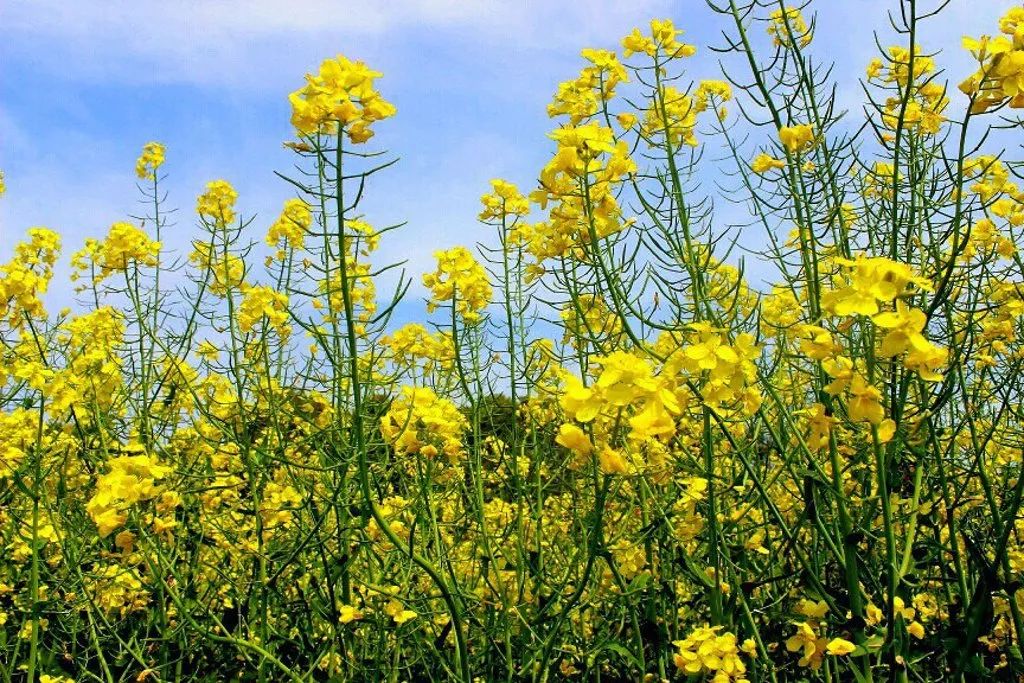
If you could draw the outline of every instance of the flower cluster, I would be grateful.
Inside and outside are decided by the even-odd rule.
[[[442,453],[452,463],[464,454],[463,435],[468,427],[468,420],[450,400],[438,396],[428,387],[402,387],[400,395],[393,400],[388,411],[381,419],[381,431],[387,441],[398,455],[418,454],[431,459]]]
[[[164,164],[166,151],[164,145],[158,142],[149,142],[144,145],[142,152],[136,163],[136,173],[139,178],[145,180],[156,180],[156,176],[157,170]]]
[[[384,340],[392,354],[391,361],[405,368],[422,367],[424,371],[430,372],[436,369],[441,370],[451,368],[454,360],[454,348],[451,336],[443,333],[431,333],[420,323],[410,323],[396,330]]]
[[[28,240],[17,243],[12,260],[0,266],[0,320],[6,320],[12,329],[18,329],[27,319],[44,316],[44,308],[41,298],[47,291],[60,250],[60,236],[47,228],[36,227],[28,230]]]
[[[130,223],[119,222],[112,225],[106,238],[101,242],[94,240],[87,240],[85,248],[73,255],[72,262],[78,272],[92,267],[94,282],[100,282],[116,272],[126,272],[130,266],[137,267],[157,266],[162,243],[153,240],[140,228]]]
[[[526,216],[529,212],[530,208],[528,199],[522,195],[516,185],[501,179],[495,179],[491,181],[493,192],[480,197],[484,208],[479,217],[480,221],[499,220],[508,217]]]
[[[193,250],[189,255],[189,261],[204,273],[212,278],[208,285],[211,292],[218,295],[223,296],[231,289],[237,289],[243,286],[246,270],[246,266],[243,260],[235,254],[227,253],[209,242],[201,241],[193,241]]]
[[[381,74],[371,69],[363,62],[350,60],[339,54],[335,59],[327,59],[321,64],[318,74],[306,74],[306,85],[289,96],[292,109],[292,123],[299,135],[304,136],[319,134],[336,135],[342,129],[352,143],[365,143],[373,134],[372,123],[394,116],[397,110],[374,89],[374,82]]]
[[[677,29],[672,21],[668,19],[652,19],[650,23],[651,32],[650,36],[643,35],[639,28],[634,28],[631,33],[622,39],[623,53],[627,58],[637,53],[645,54],[651,57],[663,56],[668,59],[683,57],[690,57],[696,53],[696,47],[679,41],[678,37],[683,33],[682,29]]]
[[[158,483],[172,472],[171,468],[161,464],[154,456],[144,455],[127,455],[111,458],[107,463],[107,472],[98,478],[95,493],[86,506],[86,510],[98,528],[100,536],[104,537],[125,524],[128,518],[128,511],[136,504],[153,499],[161,495],[164,490]]]
[[[214,225],[223,226],[229,225],[234,222],[236,215],[234,207],[238,197],[237,192],[231,184],[224,180],[214,180],[207,183],[205,192],[198,197],[196,210],[199,216],[208,220]]]
[[[791,652],[797,652],[801,654],[798,664],[816,671],[821,667],[825,655],[843,656],[854,652],[856,647],[853,643],[842,638],[834,638],[830,640],[818,635],[818,620],[796,623],[797,632],[786,641],[786,649]]]
[[[811,148],[815,143],[815,135],[813,127],[808,124],[797,124],[799,125],[781,127],[778,132],[779,139],[786,151],[791,154],[796,154],[804,152]]]
[[[273,328],[281,338],[287,338],[291,331],[289,324],[290,317],[288,295],[266,286],[256,285],[246,289],[242,300],[238,308],[237,316],[239,329],[243,332],[249,332],[265,320],[268,326]]]
[[[437,251],[434,255],[438,263],[436,271],[423,276],[423,285],[431,290],[431,298],[427,309],[432,312],[442,302],[452,300],[458,314],[468,322],[479,321],[481,310],[491,303],[492,290],[487,278],[487,273],[466,247],[455,247],[449,250]]]
[[[678,669],[687,676],[709,675],[714,683],[748,683],[746,666],[740,655],[741,648],[734,633],[724,632],[721,626],[709,627],[703,626],[692,630],[685,639],[672,642],[677,649],[673,658]],[[754,650],[753,642],[743,644],[742,649],[748,653]]]
[[[791,47],[796,43],[803,47],[807,47],[812,41],[812,33],[801,12],[798,8],[788,6],[783,9],[773,10],[770,16],[767,30],[776,46]]]
[[[885,60],[878,58],[872,59],[867,68],[868,80],[882,85],[893,84],[896,88],[882,106],[881,120],[884,127],[894,131],[901,126],[909,130],[917,130],[924,134],[933,135],[938,133],[945,120],[943,113],[948,104],[945,87],[934,80],[936,65],[932,57],[922,53],[916,44],[911,50],[902,46],[890,46]]]
[[[301,249],[312,224],[313,217],[309,204],[302,199],[293,198],[286,200],[280,215],[269,228],[265,238],[266,244],[273,247],[279,247],[283,243],[292,249]],[[278,260],[283,260],[285,253],[281,248],[277,255]]]
[[[615,87],[621,83],[629,81],[628,72],[613,51],[604,50],[584,49],[581,54],[589,63],[575,80],[562,82],[547,109],[549,117],[568,115],[571,124],[575,125],[599,113],[604,105],[615,96]]]
[[[963,41],[964,48],[968,49],[979,64],[979,69],[960,84],[960,90],[971,98],[971,112],[982,113],[1008,102],[1011,108],[1024,108],[1024,27],[1024,7],[1017,6],[1008,10],[999,21],[1000,35],[994,36],[984,35],[977,39],[965,37]]]

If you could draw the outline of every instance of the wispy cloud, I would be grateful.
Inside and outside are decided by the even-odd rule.
[[[274,0],[113,1],[9,0],[0,5],[0,22],[6,43],[3,52],[31,54],[31,60],[43,68],[99,82],[146,83],[187,83],[247,88],[265,87],[311,65],[307,56],[329,54],[358,42],[361,55],[384,65],[403,58],[410,40],[421,43],[442,38],[456,45],[492,45],[495,54],[573,50],[589,41],[614,41],[631,19],[669,12],[672,3],[665,0],[640,0],[629,3],[607,0],[580,3],[540,3],[475,0],[396,0],[385,2],[353,2],[346,0],[301,0],[285,3]],[[431,55],[423,52],[418,58],[429,62]]]

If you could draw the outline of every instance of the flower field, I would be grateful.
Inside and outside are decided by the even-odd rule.
[[[715,46],[694,46],[669,18],[630,30],[618,45],[582,49],[578,75],[558,85],[550,101],[549,161],[532,178],[496,179],[481,189],[480,244],[439,249],[431,272],[413,273],[376,255],[378,245],[415,233],[415,225],[378,225],[362,204],[401,154],[385,150],[393,107],[383,75],[351,55],[327,58],[290,93],[293,167],[278,173],[291,195],[275,219],[252,215],[230,181],[213,179],[175,228],[192,231],[186,253],[163,247],[176,206],[164,187],[179,165],[172,141],[146,143],[135,167],[145,215],[116,223],[83,244],[63,245],[59,232],[41,226],[2,236],[11,255],[0,275],[0,682],[304,681],[1024,681],[1024,407],[1024,193],[1019,156],[1024,102],[1024,5],[988,18],[992,31],[954,46],[917,45],[921,25],[943,20],[943,4],[893,0],[894,36],[863,69],[857,107],[841,107],[811,7],[766,0],[714,0],[707,6],[731,27]],[[68,257],[77,305],[50,311],[46,291]],[[718,49],[736,65],[711,74],[690,73],[687,60],[698,50]],[[945,74],[938,48],[970,54],[973,71]],[[749,215],[742,229],[715,218],[724,194]],[[427,293],[417,322],[404,319],[411,290]]]

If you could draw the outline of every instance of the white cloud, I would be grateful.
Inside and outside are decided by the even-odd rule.
[[[579,3],[540,3],[487,0],[397,0],[385,2],[352,2],[345,0],[250,0],[124,1],[7,0],[0,5],[0,24],[8,52],[31,55],[33,61],[61,74],[102,82],[143,83],[190,83],[237,87],[261,87],[314,65],[307,60],[342,51],[368,59],[383,67],[403,52],[403,42],[413,37],[440,31],[449,34],[454,43],[493,45],[496,51],[546,51],[568,47],[573,53],[590,40],[613,41],[637,18],[668,12],[671,3],[666,0],[641,0],[629,3],[607,0]],[[357,52],[346,47],[354,42],[361,47]]]

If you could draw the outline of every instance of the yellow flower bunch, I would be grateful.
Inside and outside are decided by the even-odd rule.
[[[29,318],[37,318],[46,314],[40,297],[46,293],[60,250],[60,238],[54,231],[36,226],[28,231],[28,240],[20,242],[15,246],[13,259],[0,267],[0,320],[6,319],[12,329],[17,329]]]
[[[1024,108],[1024,20],[1024,7],[1016,6],[1008,10],[999,21],[1000,35],[993,37],[984,35],[977,39],[968,37],[963,38],[963,47],[970,51],[979,64],[979,69],[960,84],[959,89],[972,99],[971,113],[982,113],[1008,102],[1011,108]]]
[[[450,336],[443,333],[431,333],[420,323],[408,323],[395,331],[383,340],[392,353],[391,360],[402,368],[410,368],[421,366],[428,372],[438,369],[443,370],[451,367],[454,360],[454,346]]]
[[[293,519],[293,510],[299,508],[303,501],[302,495],[291,485],[277,481],[284,476],[284,469],[279,469],[275,474],[275,480],[268,482],[264,489],[261,502],[260,513],[263,528],[264,540],[270,539],[276,532],[283,530]]]
[[[796,154],[805,152],[815,145],[815,135],[814,128],[808,124],[799,124],[794,126],[785,126],[780,128],[778,132],[779,139],[785,149],[791,154]]]
[[[68,365],[57,374],[50,389],[50,402],[48,409],[56,416],[62,416],[70,409],[81,402],[94,406],[100,410],[112,410],[117,392],[123,385],[122,370],[123,363],[118,351],[124,335],[124,315],[113,307],[106,306],[68,320],[61,328],[60,335],[67,348]],[[76,420],[83,424],[92,423],[95,413],[90,410],[76,411]]]
[[[492,292],[485,270],[466,247],[456,247],[433,253],[439,264],[435,272],[424,274],[423,279],[424,286],[431,290],[431,298],[428,304],[428,311],[433,312],[442,301],[453,301],[457,311],[468,323],[480,320],[480,311],[490,304]]]
[[[136,163],[136,173],[139,178],[145,180],[155,180],[157,171],[163,164],[165,160],[165,146],[158,142],[149,142],[144,145],[142,152]]]
[[[895,299],[908,293],[908,288],[913,285],[922,290],[930,291],[932,287],[928,279],[918,276],[909,265],[891,260],[884,257],[869,257],[860,254],[855,260],[838,258],[834,261],[848,273],[839,288],[825,292],[822,297],[822,305],[829,312],[838,316],[860,315],[873,316],[880,312],[879,303],[890,303]]]
[[[767,31],[772,38],[774,45],[782,47],[793,47],[794,41],[802,47],[807,47],[811,42],[813,37],[811,31],[799,9],[788,5],[783,9],[773,10],[770,16]]]
[[[102,280],[114,272],[124,272],[130,264],[137,266],[153,266],[157,264],[161,243],[150,239],[144,231],[131,223],[119,222],[111,226],[107,237],[99,246],[95,257],[100,270],[96,279]]]
[[[673,145],[686,145],[694,147],[698,144],[695,134],[698,114],[701,110],[698,102],[691,96],[681,92],[672,86],[664,86],[659,96],[654,100],[646,111],[641,128],[641,134],[653,144],[655,138],[662,135]]]
[[[111,458],[107,463],[107,472],[98,478],[95,493],[86,505],[86,510],[98,528],[101,537],[105,537],[126,523],[128,510],[138,503],[150,500],[160,495],[164,491],[157,482],[167,477],[173,469],[161,464],[154,456],[144,455],[128,455]]]
[[[673,372],[678,372],[705,379],[701,391],[704,402],[715,409],[741,400],[747,413],[754,413],[760,405],[760,393],[747,390],[756,377],[755,361],[761,351],[754,342],[754,337],[748,333],[740,333],[730,344],[720,330],[706,323],[694,323],[689,326],[696,335],[694,342],[683,346],[666,361],[666,368]]]
[[[282,211],[278,218],[272,223],[265,237],[266,244],[273,247],[280,247],[283,241],[290,249],[302,249],[305,238],[311,227],[313,218],[309,204],[302,199],[292,198],[286,200]],[[285,255],[282,248],[278,253],[278,259],[283,259]]]
[[[569,115],[570,125],[576,125],[599,112],[603,103],[606,103],[615,96],[615,89],[618,84],[629,81],[628,73],[612,50],[583,49],[580,55],[591,64],[584,68],[576,79],[561,83],[547,109],[548,116],[553,118],[562,115]]]
[[[816,631],[816,622],[800,622],[796,624],[797,632],[786,641],[786,649],[791,652],[800,652],[801,656],[798,662],[800,666],[808,667],[816,671],[821,667],[825,655],[843,656],[851,653],[856,649],[854,644],[842,638],[827,639],[818,635]]]
[[[564,329],[563,342],[571,344],[574,348],[589,349],[598,346],[604,341],[614,341],[622,331],[622,320],[610,310],[604,299],[593,295],[584,295],[569,304],[561,311],[560,316]],[[595,339],[598,343],[594,344]]]
[[[715,683],[749,683],[746,674],[746,665],[740,656],[741,648],[734,633],[724,631],[722,626],[702,626],[691,630],[685,639],[674,641],[673,645],[677,648],[674,658],[675,666],[687,676],[706,675]],[[742,651],[749,653],[754,651],[753,641],[742,645]]]
[[[545,260],[564,255],[572,249],[592,242],[592,236],[602,239],[619,231],[629,223],[623,220],[615,194],[621,183],[637,170],[626,143],[623,139],[615,143],[613,130],[594,122],[577,126],[565,126],[548,135],[559,145],[554,156],[541,171],[540,186],[529,197],[545,210],[552,201],[548,220],[532,226],[521,235],[527,246],[527,250],[536,260],[535,274],[543,271],[540,265]],[[584,192],[581,188],[581,181],[589,188]]]
[[[908,307],[903,301],[896,301],[896,311],[883,312],[871,317],[874,324],[885,331],[879,352],[882,357],[891,357],[904,354],[904,366],[918,373],[921,378],[930,381],[941,381],[942,375],[935,370],[945,365],[948,355],[948,351],[931,343],[923,334],[928,319],[923,311]]]
[[[216,295],[224,296],[231,289],[237,289],[243,286],[246,267],[242,259],[234,254],[223,254],[219,248],[207,242],[195,241],[193,245],[193,250],[189,256],[189,260],[193,265],[209,275],[212,279],[209,283],[209,290]]]
[[[366,142],[374,134],[370,126],[375,122],[394,116],[397,110],[374,89],[374,81],[382,75],[372,70],[363,62],[350,60],[339,54],[336,58],[324,60],[317,75],[307,74],[305,86],[289,95],[292,112],[291,122],[300,136],[317,134],[336,135],[341,129],[352,143]]]
[[[86,587],[88,592],[107,615],[122,618],[133,612],[144,610],[149,602],[150,597],[139,575],[133,568],[118,564],[105,564],[107,565],[95,567],[87,577]]]
[[[706,111],[711,104],[716,106],[715,112],[720,120],[724,120],[727,114],[727,110],[724,104],[732,99],[732,91],[731,86],[728,82],[721,80],[701,80],[694,94],[694,104],[698,113]]]
[[[389,409],[380,421],[381,431],[385,439],[393,448],[397,455],[419,454],[431,459],[443,453],[450,462],[454,462],[464,454],[462,438],[468,426],[468,420],[450,400],[439,397],[430,388],[405,386],[401,390],[400,395],[393,400]]]
[[[678,37],[684,32],[680,29],[676,29],[672,21],[668,19],[652,19],[650,23],[651,35],[647,36],[643,35],[639,28],[634,28],[630,34],[622,39],[623,55],[627,58],[637,53],[642,53],[654,58],[661,56],[668,59],[683,57],[690,57],[696,53],[696,47],[679,41]]]
[[[945,119],[943,113],[949,102],[943,85],[933,80],[937,65],[932,57],[922,53],[916,44],[912,49],[901,46],[890,46],[885,62],[880,58],[874,58],[866,69],[868,80],[883,84],[895,84],[899,90],[884,101],[881,116],[882,123],[888,130],[894,130],[899,126],[931,135],[938,133]]]
[[[601,367],[593,385],[587,386],[576,376],[565,372],[564,388],[560,397],[560,404],[566,415],[577,422],[585,423],[608,420],[618,421],[622,409],[630,408],[628,439],[634,442],[643,442],[650,439],[666,440],[672,437],[676,430],[675,416],[681,412],[682,405],[676,389],[667,374],[656,376],[653,367],[644,357],[624,351],[616,351],[606,356],[595,357],[593,362]],[[608,448],[602,448],[601,454],[605,470],[624,472],[626,468],[618,464],[622,459],[621,454]],[[579,449],[581,432],[563,427],[560,437],[565,441],[564,445],[582,455],[587,453]]]
[[[481,197],[481,202],[484,207],[478,218],[482,221],[501,219],[511,216],[524,216],[528,214],[530,209],[528,199],[521,193],[516,185],[501,179],[494,179],[490,182],[494,191]]]
[[[38,412],[24,407],[0,412],[0,481],[11,477],[24,460],[26,455],[26,450],[34,441],[34,432],[37,428],[38,418]]]
[[[288,323],[290,317],[288,295],[267,286],[257,285],[246,289],[242,300],[238,308],[237,315],[239,329],[243,332],[251,332],[263,319],[283,339],[290,335],[291,329]]]
[[[205,192],[197,198],[197,212],[200,217],[208,220],[213,224],[219,226],[225,226],[234,222],[236,215],[234,207],[238,197],[237,192],[230,183],[224,180],[214,180],[207,183]]]

